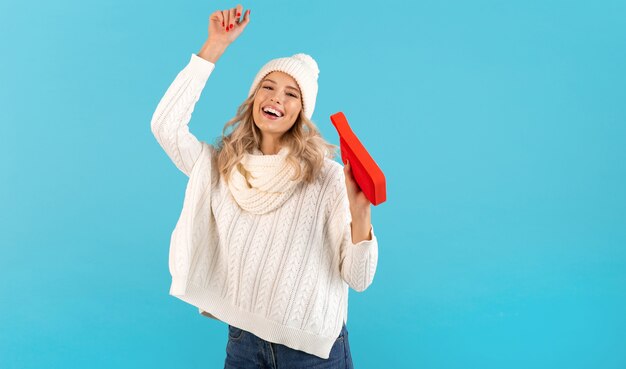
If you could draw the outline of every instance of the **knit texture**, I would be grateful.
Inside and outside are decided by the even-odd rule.
[[[240,207],[245,210],[257,214],[264,214],[275,209],[283,204],[292,194],[298,182],[292,179],[297,170],[286,159],[289,151],[287,147],[283,147],[276,155],[264,155],[258,148],[252,153],[245,153],[240,163],[234,166],[231,172],[231,177],[228,183],[231,193]]]
[[[369,239],[353,244],[351,237],[351,219],[342,164],[327,158],[320,174],[312,183],[301,182],[295,185],[290,195],[281,200],[281,205],[267,212],[255,213],[242,209],[216,169],[214,148],[189,132],[188,125],[195,105],[215,65],[193,54],[190,62],[175,78],[160,101],[152,117],[151,129],[157,141],[172,161],[188,178],[181,214],[171,235],[169,250],[169,269],[172,279],[169,294],[198,308],[199,313],[250,332],[267,341],[281,344],[326,359],[348,316],[348,288],[363,292],[372,283],[377,266],[378,243],[372,226]],[[254,172],[256,163],[248,162],[249,169]]]

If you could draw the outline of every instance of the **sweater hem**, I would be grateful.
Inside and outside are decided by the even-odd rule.
[[[205,288],[188,282],[185,292],[175,289],[169,289],[171,295],[198,308],[200,313],[206,312],[218,320],[249,332],[267,341],[284,345],[296,350],[300,350],[324,359],[328,359],[332,348],[341,330],[341,324],[336,336],[326,337],[317,335],[281,324],[265,317],[242,309],[215,293]],[[180,282],[173,280],[172,285],[180,286]]]
[[[186,287],[186,283],[184,279],[180,278],[181,279],[173,279],[170,288],[169,294],[174,296],[182,294],[184,294]]]

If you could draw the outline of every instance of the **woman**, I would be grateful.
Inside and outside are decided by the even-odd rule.
[[[352,178],[349,162],[343,167],[333,159],[336,146],[326,143],[311,120],[317,93],[318,66],[313,58],[305,54],[271,60],[256,74],[247,98],[239,108],[235,117],[225,125],[222,135],[213,146],[199,140],[187,130],[193,109],[219,58],[250,22],[250,9],[242,16],[242,6],[215,12],[210,16],[208,38],[199,52],[191,55],[191,61],[177,76],[159,103],[152,119],[151,128],[158,142],[178,168],[189,177],[182,212],[171,237],[169,267],[172,278],[170,294],[197,307],[202,315],[228,323],[229,332],[225,368],[250,368],[260,366],[287,368],[307,367],[326,368],[352,367],[346,324],[347,316],[348,286],[360,292],[372,283],[377,264],[378,246],[371,222],[371,205]]]

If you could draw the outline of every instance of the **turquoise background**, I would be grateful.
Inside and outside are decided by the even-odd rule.
[[[250,25],[220,59],[194,111],[190,128],[201,140],[212,142],[243,100],[257,71],[268,59],[305,52],[315,57],[320,67],[319,94],[313,118],[328,141],[339,143],[328,116],[342,110],[387,177],[387,202],[372,209],[372,219],[379,241],[379,264],[373,284],[363,294],[350,290],[348,330],[356,368],[626,368],[626,347],[626,1],[454,1],[318,2],[265,0],[242,3],[252,9]],[[197,309],[169,295],[168,240],[181,210],[186,178],[169,160],[150,132],[150,119],[165,90],[206,39],[208,16],[215,10],[233,7],[238,3],[222,1],[7,2],[0,3],[0,102],[0,205],[0,368],[223,368],[227,325],[198,315]]]

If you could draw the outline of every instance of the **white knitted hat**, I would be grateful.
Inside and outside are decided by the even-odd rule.
[[[274,59],[265,64],[257,74],[250,89],[248,97],[252,95],[258,83],[268,74],[274,71],[280,71],[288,74],[295,79],[301,92],[303,104],[303,113],[309,119],[311,119],[315,106],[318,85],[317,81],[319,73],[318,65],[312,57],[306,54],[300,53],[287,57]]]

